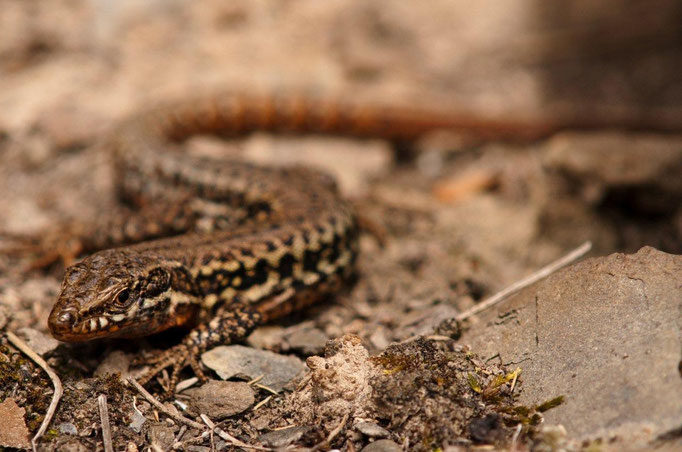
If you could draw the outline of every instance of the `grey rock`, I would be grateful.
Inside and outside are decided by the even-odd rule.
[[[494,310],[481,314],[481,321],[472,327],[461,341],[470,343],[473,351],[486,358],[499,353],[503,363],[522,368],[523,390],[519,398],[522,404],[538,403],[560,395],[565,395],[566,403],[545,413],[546,423],[564,424],[571,438],[588,439],[597,437],[648,440],[678,429],[682,418],[682,379],[679,372],[682,321],[679,314],[682,304],[682,256],[670,255],[646,246],[633,255],[616,254],[586,260],[563,270],[518,294]]]
[[[129,425],[131,429],[138,433],[141,432],[143,425],[147,422],[147,418],[139,412],[135,410],[133,410],[132,420],[131,421]]]
[[[94,372],[94,376],[101,376],[107,374],[111,374],[120,373],[124,379],[128,374],[128,369],[133,356],[120,351],[111,351],[98,366]]]
[[[174,442],[175,435],[173,429],[168,425],[160,423],[155,423],[150,425],[147,434],[147,440],[151,445],[153,450],[156,447],[161,450],[170,450],[172,445]]]
[[[323,353],[326,342],[329,339],[325,333],[316,328],[305,328],[294,332],[286,339],[291,349],[300,352],[305,355],[309,356]]]
[[[390,432],[376,424],[371,422],[362,422],[355,425],[355,429],[365,435],[369,437],[380,438],[384,438],[389,436]]]
[[[78,431],[76,427],[73,423],[65,422],[60,424],[59,424],[57,428],[58,430],[61,434],[72,435],[77,435]]]
[[[248,384],[241,382],[233,382],[212,380],[200,387],[186,390],[183,394],[188,395],[190,398],[188,402],[191,408],[199,414],[208,414],[213,418],[219,420],[242,412],[249,408],[253,404],[255,399],[253,389]]]
[[[59,342],[50,336],[31,328],[26,327],[18,330],[18,333],[26,339],[26,341],[30,348],[40,355],[44,355],[46,353],[55,349],[59,344]]]
[[[310,427],[306,426],[298,426],[269,432],[260,436],[259,441],[268,447],[279,448],[287,446],[300,439],[304,434],[310,430]]]
[[[369,444],[362,449],[362,452],[400,452],[403,450],[399,445],[392,441],[387,439],[381,439]]]
[[[206,366],[212,369],[223,379],[229,379],[239,374],[254,378],[263,375],[261,383],[275,390],[280,390],[292,379],[305,370],[305,366],[301,360],[293,356],[286,356],[267,351],[255,349],[239,345],[217,347],[203,354],[202,361]]]

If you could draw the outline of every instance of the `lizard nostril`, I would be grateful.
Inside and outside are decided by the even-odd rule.
[[[56,326],[60,328],[64,328],[72,326],[76,321],[76,317],[74,313],[70,311],[67,311],[60,314],[56,317]]]

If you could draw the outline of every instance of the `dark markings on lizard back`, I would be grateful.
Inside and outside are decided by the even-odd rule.
[[[224,94],[163,106],[127,119],[107,138],[107,146],[113,151],[119,197],[140,210],[141,220],[112,221],[107,228],[100,228],[88,244],[93,250],[124,244],[128,246],[98,251],[67,270],[60,294],[49,317],[49,329],[58,340],[79,341],[108,337],[133,337],[151,334],[175,326],[196,326],[181,344],[148,360],[153,366],[140,381],[144,382],[166,367],[173,365],[172,383],[182,368],[190,364],[199,377],[204,377],[196,360],[197,354],[213,345],[240,340],[258,324],[315,302],[349,276],[357,253],[357,223],[351,208],[339,197],[332,177],[304,168],[275,169],[236,161],[218,162],[185,154],[180,143],[194,134],[215,134],[230,137],[258,130],[292,133],[321,133],[409,141],[430,130],[457,126],[457,120],[441,113],[337,103],[297,96],[245,96]]]

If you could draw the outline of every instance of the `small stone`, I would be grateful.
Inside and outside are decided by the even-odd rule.
[[[74,384],[75,389],[79,390],[80,391],[88,391],[92,390],[92,386],[87,383],[83,381],[79,381]]]
[[[387,333],[386,329],[382,327],[378,327],[371,335],[369,338],[369,341],[376,350],[383,350],[390,345],[390,341],[388,337],[387,338]]]
[[[380,438],[384,438],[389,436],[390,432],[376,424],[371,422],[362,422],[355,425],[355,429],[365,435],[369,437]]]
[[[54,350],[59,344],[59,342],[53,338],[37,330],[28,327],[19,329],[18,333],[24,338],[31,349],[41,356],[50,351]]]
[[[250,422],[251,426],[256,429],[256,430],[261,431],[268,429],[269,424],[271,419],[272,419],[271,416],[267,415],[263,415],[253,418]]]
[[[310,430],[310,426],[298,426],[274,431],[264,434],[259,437],[259,441],[268,447],[279,448],[287,446],[300,439],[304,434]]]
[[[321,354],[324,350],[325,345],[329,337],[320,330],[316,328],[305,328],[294,332],[286,339],[291,349],[299,352],[307,356]]]
[[[242,412],[252,406],[255,400],[253,389],[247,383],[212,380],[200,387],[188,389],[183,393],[190,397],[189,402],[190,407],[199,414],[209,414],[213,418],[220,420]]]
[[[206,366],[212,369],[223,379],[228,379],[238,375],[244,375],[250,378],[263,377],[260,383],[277,391],[281,390],[288,382],[305,370],[303,362],[295,356],[286,356],[267,351],[255,349],[239,345],[217,347],[203,354],[202,361]]]
[[[280,347],[283,341],[283,337],[285,330],[285,328],[279,325],[266,325],[256,329],[246,340],[246,343],[250,346],[257,349],[275,350]]]
[[[27,449],[31,447],[29,440],[29,432],[24,421],[24,416],[25,412],[24,408],[18,406],[16,402],[10,398],[6,398],[0,405],[0,419],[2,419],[2,428],[0,428],[0,447]]]
[[[101,376],[107,374],[112,374],[119,373],[123,379],[128,375],[128,370],[132,357],[132,355],[119,351],[113,351],[107,355],[104,359],[98,366],[94,372],[94,376]]]
[[[211,448],[206,446],[196,445],[189,445],[185,447],[188,452],[210,452]],[[216,450],[222,450],[218,442],[216,442]]]
[[[65,422],[60,424],[57,428],[60,433],[68,435],[77,435],[78,433],[76,426],[74,424],[67,422]]]
[[[371,443],[362,449],[362,452],[400,452],[403,450],[399,445],[392,441],[387,439],[382,439]]]
[[[138,433],[141,432],[142,428],[144,424],[147,420],[147,418],[139,412],[135,410],[134,411],[132,417],[132,419],[129,425],[131,429]]]
[[[152,450],[169,450],[174,442],[175,436],[174,432],[172,428],[162,423],[155,423],[150,426],[147,432],[147,439],[151,445]]]

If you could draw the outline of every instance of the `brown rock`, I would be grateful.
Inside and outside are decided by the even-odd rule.
[[[24,421],[24,416],[25,412],[24,408],[18,406],[13,399],[7,397],[0,405],[0,419],[2,419],[2,428],[0,428],[0,447],[16,448],[21,449],[27,449],[31,447],[29,440],[29,432]]]
[[[254,402],[254,396],[253,389],[248,384],[241,382],[233,382],[212,380],[198,388],[192,388],[187,390],[183,393],[191,397],[189,403],[193,410],[200,414],[206,414],[216,419],[222,419],[242,412],[250,407]]]

